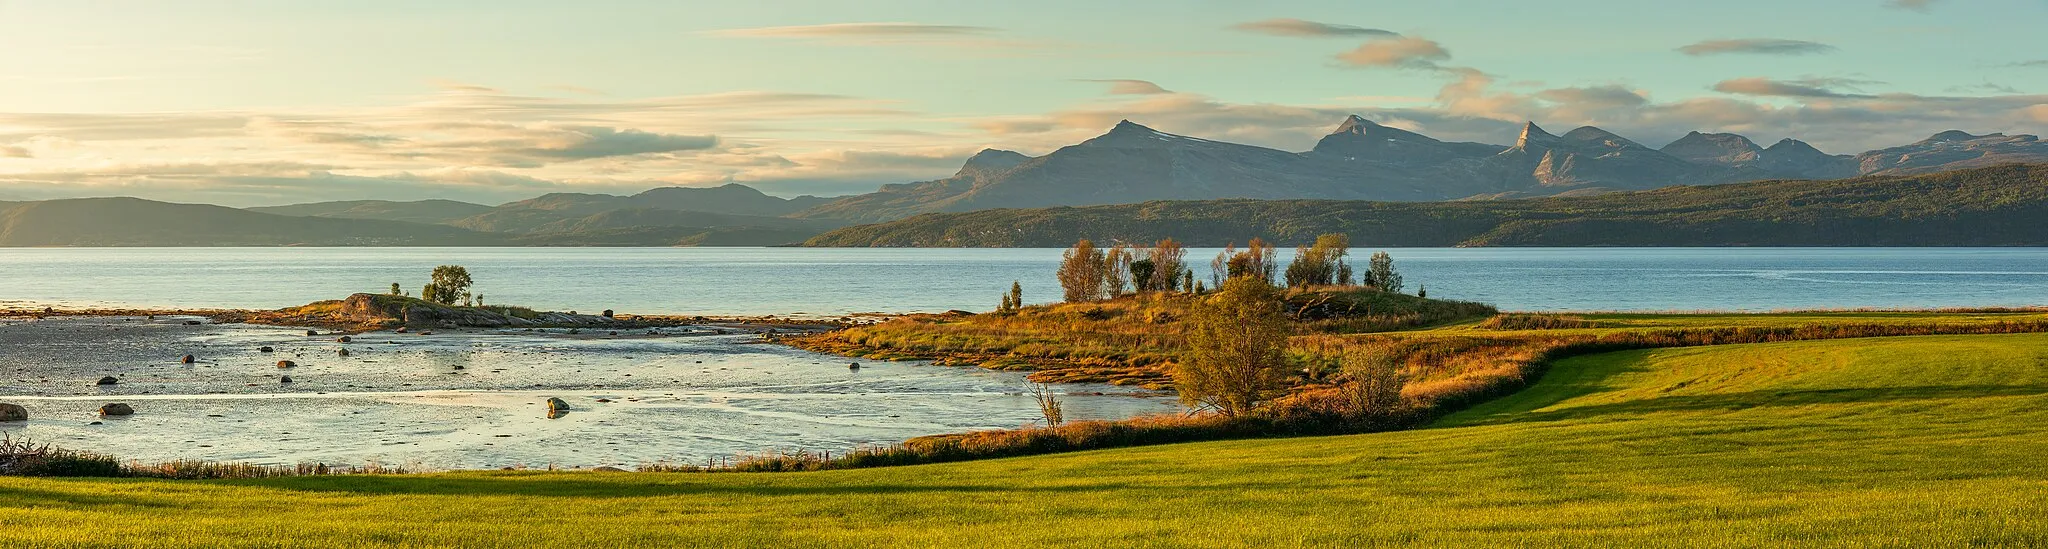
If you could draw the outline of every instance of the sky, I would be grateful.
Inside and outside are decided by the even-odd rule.
[[[1303,151],[1351,114],[1447,140],[1508,144],[1527,120],[1557,133],[1593,124],[1656,148],[1691,131],[1737,132],[1765,145],[1790,136],[1842,155],[1909,143],[1943,130],[2039,134],[2048,129],[2048,49],[2039,38],[2048,0],[1546,1],[932,1],[257,1],[0,0],[0,201],[112,195],[248,206],[329,200],[446,198],[493,204],[554,192],[631,193],[654,187],[743,183],[780,196],[857,194],[888,184],[946,177],[977,150],[996,147],[1038,156],[1099,134],[1124,118],[1170,133]]]

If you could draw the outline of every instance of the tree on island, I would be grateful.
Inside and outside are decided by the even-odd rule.
[[[399,283],[393,282],[390,287],[389,295],[396,296],[400,296],[404,294]]]
[[[1391,257],[1384,251],[1374,253],[1369,260],[1368,270],[1365,276],[1364,285],[1386,292],[1397,293],[1402,289],[1403,283],[1402,276],[1394,269]]]
[[[1022,290],[1020,281],[1013,280],[1013,284],[1010,290],[1008,298],[1010,305],[1010,312],[1016,312],[1022,308]]]
[[[1172,379],[1184,405],[1213,409],[1227,416],[1238,416],[1250,412],[1260,403],[1281,391],[1288,375],[1288,362],[1285,352],[1289,326],[1283,313],[1280,292],[1265,280],[1254,276],[1242,276],[1229,279],[1217,295],[1198,301],[1190,317],[1188,336],[1188,353],[1175,367]]]
[[[1106,258],[1104,252],[1095,247],[1091,240],[1082,239],[1064,254],[1062,263],[1058,271],[1058,278],[1062,287],[1066,301],[1074,303],[1100,301],[1103,297],[1106,285]]]
[[[464,298],[473,283],[470,275],[464,267],[452,265],[443,265],[435,268],[431,274],[431,281],[423,290],[422,299],[436,303],[447,305],[454,305]]]

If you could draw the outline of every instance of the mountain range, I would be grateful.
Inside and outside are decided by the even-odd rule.
[[[243,209],[119,198],[0,203],[0,246],[411,245],[650,246],[791,245],[847,225],[888,222],[930,213],[1232,199],[1398,202],[1491,201],[1538,197],[1564,197],[1765,180],[1809,180],[1921,174],[2013,163],[2048,163],[2048,145],[2034,136],[1945,131],[1914,143],[1851,155],[1830,155],[1793,138],[1762,147],[1740,134],[1694,132],[1656,149],[1589,125],[1556,136],[1529,122],[1510,145],[1444,141],[1351,115],[1308,151],[1296,152],[1168,134],[1125,120],[1100,136],[1036,157],[991,148],[974,155],[950,178],[882,186],[877,192],[836,198],[771,196],[739,183],[707,188],[666,187],[631,195],[555,193],[495,206],[445,200],[324,202]],[[985,245],[998,240],[949,245]]]
[[[1826,181],[1778,180],[1577,196],[1475,201],[1415,202],[1229,199],[925,214],[891,222],[848,227],[813,238],[806,245],[836,247],[1065,247],[1084,237],[1098,243],[1144,244],[1171,237],[1191,246],[1218,247],[1258,237],[1283,246],[1308,244],[1324,233],[1345,233],[1356,246],[1391,247],[1515,246],[2048,246],[2048,164],[2016,164],[1915,175],[1876,175]]]
[[[1572,195],[1774,179],[1830,179],[1866,175],[1916,174],[2007,163],[2048,162],[2048,144],[2031,135],[1976,135],[1949,130],[1915,143],[1853,155],[1830,155],[1794,138],[1763,147],[1737,134],[1693,132],[1661,148],[1652,148],[1591,125],[1557,135],[1527,122],[1511,146],[1442,141],[1418,133],[1384,125],[1353,115],[1308,151],[1294,152],[1168,134],[1125,120],[1102,135],[1036,158],[992,148],[975,155],[951,178],[884,186],[878,192],[842,198],[794,215],[875,223],[927,212],[960,212],[986,209],[1121,204],[1160,200],[1208,200],[1229,198],[1430,201]]]

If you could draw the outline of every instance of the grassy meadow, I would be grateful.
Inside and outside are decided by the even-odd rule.
[[[1425,429],[1370,434],[1195,443],[908,467],[767,474],[473,472],[401,476],[340,476],[221,481],[0,478],[0,546],[296,547],[361,546],[462,547],[562,546],[1033,547],[1051,544],[1113,546],[1778,546],[2048,546],[2048,381],[2048,333],[1864,338],[1620,351],[1561,359],[1527,389],[1441,419]]]

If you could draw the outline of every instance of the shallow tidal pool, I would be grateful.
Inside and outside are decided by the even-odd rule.
[[[0,321],[0,402],[23,405],[32,416],[29,422],[0,423],[0,434],[141,461],[192,459],[273,464],[385,465],[431,470],[518,467],[624,467],[654,463],[705,464],[743,454],[793,450],[838,452],[930,434],[1025,426],[1039,417],[1021,374],[903,362],[856,361],[764,343],[743,329],[708,326],[608,332],[481,330],[439,331],[432,335],[371,332],[338,342],[339,334],[307,336],[305,329],[231,324],[188,325],[189,317],[106,317]],[[1117,418],[1179,410],[1171,396],[1126,386],[1062,384],[1066,413],[1070,419]],[[97,408],[117,401],[136,408],[133,417],[100,418]],[[544,401],[552,396],[569,402],[572,411],[551,420]],[[105,375],[121,380],[113,386],[94,385]]]

